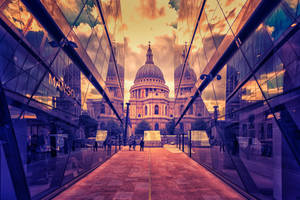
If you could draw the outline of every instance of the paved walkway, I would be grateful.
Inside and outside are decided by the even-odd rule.
[[[169,146],[166,148],[146,148],[144,152],[123,150],[115,155],[109,160],[90,174],[55,198],[59,200],[66,199],[79,200],[104,200],[108,199],[119,200],[144,200],[148,199],[157,200],[213,200],[226,199],[231,200],[244,199],[240,195],[209,172],[184,154]]]

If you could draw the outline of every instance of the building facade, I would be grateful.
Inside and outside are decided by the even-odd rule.
[[[182,80],[179,94],[176,103],[174,99],[169,97],[169,88],[165,83],[164,75],[158,66],[154,64],[153,53],[150,45],[149,45],[146,56],[146,61],[144,65],[140,67],[135,76],[134,84],[130,89],[130,118],[133,132],[139,123],[144,120],[150,124],[152,130],[165,130],[168,122],[174,118],[178,118],[183,111],[184,105],[197,79],[196,75],[192,68],[187,64]],[[191,124],[197,119],[202,118],[208,114],[205,111],[204,105],[200,98],[199,98],[188,112],[187,117],[180,123],[180,130],[186,132],[191,129]],[[181,65],[176,67],[174,75],[175,85],[175,94],[178,90],[179,86],[179,81],[184,62],[186,49],[183,50]]]

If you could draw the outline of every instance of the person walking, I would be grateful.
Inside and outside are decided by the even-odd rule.
[[[97,152],[98,150],[98,143],[99,142],[95,141],[94,146],[94,152]]]
[[[136,144],[136,140],[134,138],[133,143],[133,149],[135,152]]]
[[[142,137],[142,140],[140,142],[140,151],[144,151],[144,141]]]
[[[131,151],[132,142],[131,137],[128,142],[129,146],[129,151]]]

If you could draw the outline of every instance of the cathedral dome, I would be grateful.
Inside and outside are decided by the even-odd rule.
[[[160,69],[156,65],[152,64],[145,64],[139,69],[136,75],[135,80],[139,79],[150,78],[154,78],[162,80],[163,82],[165,81],[164,78],[163,74]]]
[[[197,81],[197,77],[195,72],[194,71],[189,65],[188,62],[185,67],[185,71],[184,75],[182,79],[183,81],[186,80],[191,80],[195,82]],[[183,64],[180,64],[175,70],[174,74],[176,82],[177,81],[181,80],[180,79],[181,74],[183,69]]]
[[[134,83],[135,82],[138,80],[148,78],[158,79],[165,83],[164,77],[162,72],[159,67],[154,64],[153,60],[153,56],[152,51],[150,45],[149,46],[147,53],[147,59],[145,64],[139,68],[139,69],[136,75],[135,79]]]
[[[196,74],[192,68],[190,67],[188,62],[186,62],[185,71],[184,75],[183,76],[182,81],[187,81],[191,80],[195,82],[197,81],[197,77]],[[184,64],[186,53],[186,47],[183,51],[182,56],[182,64],[181,64],[175,69],[174,76],[176,82],[178,82],[180,79],[182,72]]]

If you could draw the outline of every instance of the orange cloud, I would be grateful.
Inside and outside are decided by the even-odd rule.
[[[140,7],[137,9],[140,11],[141,15],[147,18],[151,19],[155,19],[166,15],[165,8],[166,7],[163,7],[157,8],[157,5],[156,0],[140,0]]]

